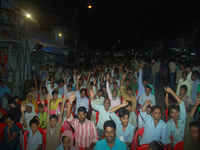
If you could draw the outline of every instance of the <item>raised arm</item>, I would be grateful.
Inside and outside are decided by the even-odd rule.
[[[167,110],[169,106],[169,102],[168,97],[169,95],[166,91],[165,99],[165,103]]]
[[[195,113],[197,109],[200,104],[200,99],[197,99],[195,104],[192,109],[190,113],[189,112],[190,117],[194,117]]]
[[[123,103],[111,109],[110,112],[115,112],[121,108],[125,107],[129,104],[126,102]]]
[[[168,88],[167,86],[166,91],[172,95],[176,100],[180,105],[182,101],[176,94],[169,86]]]
[[[47,114],[47,125],[49,123],[50,115],[50,107],[51,99],[51,95],[49,93],[47,96],[48,105]]]
[[[110,100],[112,101],[112,96],[109,85],[109,74],[107,74],[106,88],[107,93]]]

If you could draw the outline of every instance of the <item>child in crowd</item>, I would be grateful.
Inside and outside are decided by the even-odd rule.
[[[15,123],[15,116],[12,114],[8,114],[8,116],[6,118],[6,127],[4,129],[4,138],[1,146],[2,150],[20,150],[20,130]]]
[[[51,108],[50,102],[51,98],[50,93],[47,97],[48,103],[47,121],[47,130],[46,134],[47,140],[46,150],[55,150],[57,148],[60,143],[60,138],[61,126],[63,118],[63,114],[64,108],[65,100],[63,97],[63,104],[62,102],[61,112],[58,118],[57,114],[56,116],[54,113],[52,116],[50,112]],[[56,98],[55,96],[54,98]]]
[[[21,122],[23,125],[25,129],[30,129],[29,126],[30,121],[32,120],[34,116],[36,116],[35,110],[33,104],[29,104],[31,103],[24,105],[21,106],[21,112],[22,114],[21,118]]]
[[[25,145],[25,150],[27,147],[27,150],[42,150],[42,146],[43,142],[42,140],[42,136],[38,129],[39,125],[39,121],[36,119],[32,119],[30,122],[30,130],[28,130],[27,139],[27,145]]]
[[[147,114],[146,110],[147,108],[147,106],[151,105],[151,103],[150,101],[146,101],[142,109],[142,112],[140,112],[139,117],[139,128],[144,127],[144,133],[141,139],[140,144],[149,144],[153,141],[156,141],[161,142],[165,144],[167,143],[167,128],[166,123],[162,120],[161,119],[161,108],[158,106],[153,106],[152,108],[152,112],[151,114]],[[152,136],[149,136],[150,135]]]
[[[40,122],[40,127],[44,129],[47,127],[46,120],[47,122],[47,114],[44,110],[44,106],[41,102],[39,105],[38,103],[38,108],[39,112],[38,115]]]
[[[168,120],[167,125],[168,136],[167,137],[167,143],[173,145],[174,145],[182,141],[183,141],[185,128],[186,122],[186,111],[184,103],[175,93],[171,88],[166,88],[166,92],[170,94],[175,98],[178,103],[178,105],[175,104],[169,107],[170,120]]]
[[[53,98],[50,100],[50,115],[56,115],[60,114],[60,103],[62,103],[62,98],[58,98],[58,91],[56,90],[55,89],[52,93]]]

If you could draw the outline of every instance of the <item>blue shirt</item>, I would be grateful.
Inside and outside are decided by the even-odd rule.
[[[110,115],[112,114],[108,111],[106,111],[104,105],[100,105],[95,103],[97,102],[93,101],[91,103],[92,108],[97,111],[99,112],[99,122],[98,120],[97,128],[103,130],[103,126],[105,121],[110,120]]]
[[[0,86],[0,100],[6,93],[11,94],[11,92],[9,88],[5,85],[6,86],[1,87],[3,86]]]
[[[197,95],[198,90],[197,92],[198,88],[198,84],[199,86],[200,82],[197,78],[197,80],[193,82],[192,87],[192,98],[191,96],[193,103],[194,104],[195,104]]]
[[[115,139],[115,143],[113,147],[111,149],[108,145],[106,139],[101,140],[97,142],[95,147],[94,150],[127,150],[127,148],[126,144],[122,142],[117,138]]]
[[[13,149],[20,150],[20,130],[15,124],[11,127],[10,131],[12,135],[15,131],[17,134],[16,138],[9,142],[8,141],[8,126],[5,127],[4,132],[4,141],[5,149]]]
[[[121,122],[118,116],[114,113],[111,115],[111,117],[116,124],[117,128],[116,129],[116,134],[119,139],[120,137],[120,141],[121,139],[122,141],[128,143],[126,142],[131,143],[132,141],[135,129],[134,125],[133,127],[129,122],[127,128],[126,127],[125,131],[123,131],[123,127]]]
[[[169,137],[173,136],[173,143],[174,145],[181,141],[183,141],[184,135],[185,126],[186,120],[186,112],[184,102],[182,101],[180,105],[179,103],[180,110],[178,124],[178,128],[176,128],[176,126],[173,120],[171,118],[167,123],[168,135],[167,140],[167,144],[171,143],[171,138]]]
[[[167,142],[167,127],[165,122],[161,120],[160,120],[156,126],[155,126],[154,122],[154,118],[150,115],[149,115],[145,112],[140,112],[140,117],[143,117],[141,118],[143,119],[139,119],[139,123],[143,128],[144,126],[144,133],[141,139],[140,144],[149,144],[154,141],[160,141],[164,144],[168,143]],[[141,120],[144,122],[140,123]]]
[[[138,94],[136,98],[137,100],[144,92],[145,94],[145,89],[143,85],[142,73],[142,69],[140,69],[139,72],[138,85]]]
[[[81,98],[80,95],[80,91],[76,91],[76,99],[77,97],[76,104],[76,109],[75,114],[77,114],[78,110],[78,108],[83,106],[84,107],[87,109],[87,113],[89,109],[89,99],[86,97]]]

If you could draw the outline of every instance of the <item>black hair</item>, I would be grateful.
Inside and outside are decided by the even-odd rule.
[[[6,117],[6,118],[11,120],[15,122],[16,122],[15,114],[11,113],[13,112],[8,112],[7,116]]]
[[[38,106],[38,108],[44,108],[44,105],[41,103],[39,103]]]
[[[151,148],[153,150],[164,150],[164,145],[160,142],[154,141],[149,144],[149,148]]]
[[[54,90],[52,93],[52,95],[57,94],[58,94],[58,90]]]
[[[157,109],[159,109],[162,113],[162,110],[160,106],[156,105],[152,107],[152,113]]]
[[[126,109],[121,109],[123,110],[119,111],[119,117],[121,118],[125,116],[126,115],[128,115],[129,118],[129,111]]]
[[[127,101],[128,104],[127,107],[131,106],[132,108],[132,102],[131,101]]]
[[[30,122],[29,124],[30,128],[32,124],[37,124],[35,125],[39,126],[39,121],[37,119],[33,118]]]
[[[51,115],[50,118],[50,120],[55,119],[58,121],[58,119],[57,115],[53,114],[55,115]]]
[[[63,144],[64,140],[67,136],[63,136],[62,138],[62,142]]]
[[[187,88],[188,89],[186,85],[181,85],[183,86],[179,87],[183,89],[187,92]]]
[[[197,71],[193,71],[192,74],[192,76],[196,77],[197,79],[199,75],[199,72]]]
[[[103,125],[104,129],[104,130],[108,127],[110,127],[114,129],[115,131],[116,129],[116,125],[114,121],[112,120],[106,120],[108,121],[104,122],[104,127]]]
[[[180,110],[179,105],[175,104],[173,104],[169,106],[169,115],[171,113],[172,109],[174,109],[180,112]]]
[[[200,121],[193,121],[191,122],[190,122],[189,126],[190,130],[193,126],[194,127],[198,128],[199,132],[200,135]]]
[[[87,111],[85,107],[82,106],[78,108],[78,113],[81,112],[87,113]]]
[[[87,91],[85,88],[84,88],[83,87],[80,91],[81,94],[84,90],[86,95]]]

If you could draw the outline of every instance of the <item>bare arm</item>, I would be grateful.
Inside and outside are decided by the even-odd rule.
[[[169,105],[168,94],[166,91],[165,102],[166,107],[168,110]]]
[[[110,112],[115,112],[121,108],[125,107],[129,104],[126,102],[124,103],[119,105],[111,109]]]
[[[166,91],[172,95],[180,105],[181,101],[181,100],[172,89],[168,87],[167,89],[166,87]]]
[[[200,100],[196,100],[196,103],[193,107],[189,115],[192,117],[194,117],[194,115],[197,109],[200,104]]]

